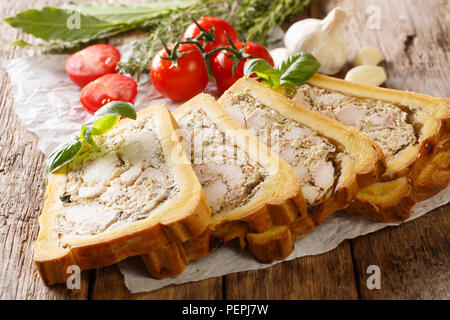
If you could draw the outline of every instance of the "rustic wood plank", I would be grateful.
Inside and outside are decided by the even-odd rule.
[[[221,278],[214,278],[196,282],[186,283],[178,285],[172,285],[155,291],[135,294],[131,294],[125,286],[123,277],[118,269],[116,265],[107,268],[97,269],[90,297],[92,299],[133,299],[137,300],[158,299],[170,300],[177,299],[186,299],[193,300],[200,299],[204,300],[211,299],[222,299],[222,283]]]
[[[445,206],[434,210],[423,217],[398,227],[390,227],[369,235],[352,240],[352,245],[356,274],[358,278],[359,290],[361,299],[450,299],[450,275],[449,271],[450,257],[450,238],[448,234],[450,227],[450,206]],[[369,289],[366,283],[368,278],[373,273],[367,274],[367,268],[371,265],[376,265],[381,269],[380,289]]]
[[[0,76],[0,130],[0,186],[0,242],[0,299],[86,299],[88,295],[88,272],[82,273],[80,290],[69,290],[63,284],[49,289],[41,281],[32,259],[32,246],[37,236],[38,230],[37,218],[40,213],[43,201],[44,183],[42,170],[44,157],[37,147],[37,138],[31,133],[25,130],[12,110],[13,99],[9,84],[9,80],[4,70],[0,69]],[[22,33],[10,27],[5,23],[1,23],[0,30],[2,35],[0,39],[0,57],[9,59],[26,52],[17,50],[8,43],[19,38],[29,39],[29,36],[23,37]],[[42,6],[51,2],[38,0],[39,1],[0,1],[1,18],[5,18],[29,7]]]
[[[388,74],[387,87],[414,91],[438,96],[449,97],[450,91],[448,71],[450,67],[450,46],[448,39],[450,28],[448,17],[437,13],[450,10],[450,3],[446,1],[358,1],[343,0],[345,1],[328,1],[326,6],[319,6],[322,11],[335,3],[351,13],[352,17],[347,25],[346,35],[354,53],[359,48],[365,46],[378,46],[383,52],[386,59],[384,65]],[[450,220],[450,204],[430,213],[423,217],[399,227],[388,228],[367,236],[351,241],[358,285],[361,299],[449,299],[450,277],[448,273],[450,252],[450,239],[448,235]],[[368,290],[366,283],[368,276],[367,267],[372,264],[379,265],[382,273],[382,290]],[[379,29],[368,28],[367,21],[370,13],[380,11],[380,22]]]
[[[281,263],[267,269],[249,271],[232,274],[226,276],[225,287],[226,299],[280,299],[284,300],[289,299],[358,299],[358,295],[356,287],[349,242],[345,241],[335,249],[329,252],[320,255],[304,257],[287,262]]]
[[[448,75],[450,56],[450,44],[448,40],[450,25],[448,16],[438,13],[450,11],[450,3],[444,0],[424,1],[418,0],[390,1],[380,0],[376,1],[370,0],[353,1],[349,0],[317,0],[311,8],[312,16],[322,18],[329,11],[336,6],[342,7],[348,14],[348,18],[344,27],[345,38],[349,45],[349,64],[359,49],[366,46],[374,46],[380,48],[385,58],[384,66],[387,73],[386,87],[404,90],[409,90],[436,96],[450,97],[450,87],[448,83]],[[377,27],[372,18],[379,11],[379,26]]]

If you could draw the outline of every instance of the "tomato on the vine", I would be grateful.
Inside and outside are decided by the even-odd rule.
[[[234,72],[234,78],[232,69],[234,61],[229,56],[230,52],[223,50],[213,58],[211,65],[211,69],[216,81],[218,89],[222,92],[226,90],[235,82],[244,75],[243,71],[245,62],[248,58],[240,60]],[[244,52],[256,58],[260,58],[266,60],[274,67],[274,62],[269,52],[262,46],[253,42],[246,42],[245,45]],[[242,49],[243,42],[239,42],[234,44],[237,49]]]
[[[180,44],[174,53],[175,44],[172,44],[167,47],[160,50],[153,58],[150,69],[151,82],[160,93],[174,101],[186,101],[204,90],[208,82],[208,75],[205,63],[202,55],[195,45],[189,44]],[[168,54],[167,50],[174,55],[175,63]]]
[[[66,60],[65,66],[67,74],[73,82],[82,87],[102,76],[109,73],[113,73],[116,69],[117,64],[120,60],[121,56],[120,52],[113,46],[106,44],[97,44],[86,47],[82,50],[75,53]]]
[[[112,74],[107,74],[89,83],[81,90],[80,97],[80,101],[89,113],[93,114],[104,105],[112,101],[122,101],[132,103],[134,103],[137,93],[137,83],[130,77],[120,74],[110,73]]]
[[[224,20],[216,17],[205,16],[198,19],[187,28],[183,35],[183,41],[196,38],[201,32],[201,31],[196,24],[197,23],[204,31],[210,31],[213,27],[214,29],[215,40],[207,43],[204,47],[204,52],[209,52],[216,48],[230,45],[226,35],[228,35],[230,39],[233,43],[239,41],[239,37],[237,33],[231,24]],[[203,46],[203,40],[199,39],[200,44]]]

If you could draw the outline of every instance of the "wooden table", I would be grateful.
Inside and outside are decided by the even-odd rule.
[[[167,287],[150,293],[131,295],[124,286],[122,277],[116,266],[83,272],[81,290],[68,290],[62,285],[49,288],[43,285],[32,260],[32,246],[38,234],[38,217],[42,208],[44,191],[43,170],[44,155],[37,149],[37,138],[23,128],[12,108],[13,100],[8,78],[4,70],[0,70],[0,295],[1,299],[450,299],[450,205],[439,208],[418,219],[398,227],[390,227],[368,235],[344,242],[333,251],[320,255],[301,258],[262,270],[239,273],[197,282]],[[337,4],[349,12],[346,36],[353,53],[362,46],[378,46],[386,56],[385,66],[388,74],[387,87],[409,90],[450,98],[450,20],[450,2],[445,0],[363,1],[316,1],[305,16],[322,17]],[[8,46],[9,42],[24,37],[20,32],[1,22],[0,57],[8,59],[22,55],[24,50]],[[0,4],[1,19],[27,8],[61,4],[65,1],[35,0],[30,1],[2,0]],[[366,285],[368,265],[378,265],[381,270],[381,289],[369,290]],[[378,29],[372,15],[378,13],[380,19]]]

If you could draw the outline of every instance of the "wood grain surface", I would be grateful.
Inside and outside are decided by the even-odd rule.
[[[450,205],[439,208],[418,219],[397,227],[390,227],[368,235],[344,242],[333,251],[320,255],[301,258],[262,270],[243,272],[197,282],[171,286],[153,292],[131,295],[125,287],[122,276],[116,266],[83,272],[81,290],[70,290],[62,285],[49,288],[42,283],[32,260],[32,248],[38,232],[37,220],[42,207],[44,190],[43,169],[44,155],[38,151],[36,136],[25,130],[12,110],[13,98],[8,78],[4,70],[0,70],[0,299],[450,299]],[[450,98],[450,43],[450,2],[445,0],[404,0],[400,1],[378,0],[317,0],[303,16],[323,18],[335,5],[344,8],[349,16],[346,25],[346,37],[352,57],[360,47],[377,45],[387,58],[384,63],[388,76],[387,87],[413,91]],[[17,49],[7,44],[19,38],[31,39],[1,21],[0,59],[9,59],[29,53],[26,49]],[[66,1],[36,0],[1,0],[0,5],[0,18],[5,18],[27,8],[61,4]],[[381,272],[381,289],[368,289],[366,283],[368,277],[367,268],[371,265],[379,265]],[[379,24],[373,24],[373,13],[379,13]]]

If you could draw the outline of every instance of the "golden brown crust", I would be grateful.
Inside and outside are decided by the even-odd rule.
[[[431,197],[438,193],[443,189],[446,188],[450,181],[450,135],[447,130],[447,134],[443,136],[436,148],[436,150],[426,165],[422,168],[418,169],[413,182],[414,193],[418,201],[422,201]]]
[[[285,259],[293,251],[295,238],[293,239],[289,226],[275,226],[262,233],[250,233],[246,234],[246,244],[250,253],[259,261],[265,263],[270,263],[278,259]]]
[[[153,114],[162,138],[161,143],[167,160],[171,165],[177,178],[180,182],[181,196],[169,200],[150,217],[137,222],[131,223],[122,228],[92,236],[65,237],[63,241],[59,238],[55,230],[55,215],[61,189],[65,179],[66,172],[64,168],[50,176],[43,210],[39,218],[40,230],[37,241],[34,247],[34,260],[44,282],[48,285],[65,281],[69,275],[66,271],[69,265],[77,265],[82,270],[110,265],[128,257],[145,253],[163,247],[172,241],[185,241],[202,233],[208,225],[210,214],[209,204],[198,180],[187,158],[171,123],[169,111],[163,105],[157,105],[137,113],[139,117],[144,117],[148,114]],[[125,126],[131,120],[124,120],[119,122],[118,126]]]
[[[187,266],[189,262],[184,254],[182,247],[178,244],[171,243],[167,245],[161,249],[155,250],[146,255],[141,255],[143,261],[149,273],[156,279],[162,279],[168,276],[178,274],[182,272]]]
[[[394,180],[377,182],[367,187],[360,189],[356,195],[355,198],[346,210],[360,213],[374,220],[389,222],[402,221],[406,219],[410,216],[411,209],[416,202],[415,196],[412,191],[411,181],[406,177],[401,177]]]

